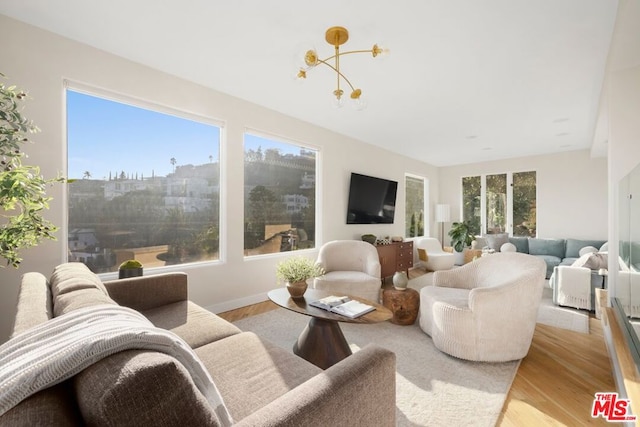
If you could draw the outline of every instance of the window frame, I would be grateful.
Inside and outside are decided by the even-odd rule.
[[[242,134],[243,146],[243,160],[242,165],[243,169],[242,224],[244,229],[246,215],[245,196],[244,191],[246,190],[245,179],[245,164],[244,157],[246,154],[246,135],[249,134],[256,137],[271,140],[278,143],[288,144],[298,148],[311,150],[315,152],[315,208],[314,212],[315,224],[314,248],[299,249],[292,251],[276,252],[260,254],[245,255],[244,241],[242,245],[242,258],[247,261],[270,258],[280,258],[294,253],[301,254],[317,251],[323,243],[322,238],[323,234],[322,229],[322,176],[321,172],[322,158],[322,148],[313,144],[301,141],[275,133],[247,126],[243,130]]]
[[[536,169],[528,169],[514,172],[496,172],[480,174],[465,175],[460,178],[460,218],[464,219],[464,178],[480,177],[480,210],[481,214],[480,229],[480,236],[487,235],[487,190],[486,177],[490,175],[506,175],[506,196],[507,200],[506,207],[505,231],[510,237],[514,237],[513,228],[513,175],[521,173],[534,172],[536,175],[536,185],[535,189],[536,205],[538,198],[538,173]],[[537,224],[536,222],[536,237],[537,235]]]
[[[407,234],[407,211],[406,213],[407,205],[407,178],[421,180],[423,184],[423,234],[414,236],[405,236],[405,238],[411,239],[428,236],[430,235],[430,226],[431,222],[429,204],[429,180],[427,177],[413,173],[405,172],[404,177],[404,211],[405,209],[404,221],[403,234]]]
[[[218,153],[219,157],[218,222],[218,258],[163,266],[147,267],[155,273],[184,270],[193,266],[216,265],[225,263],[228,257],[227,242],[227,222],[225,205],[227,189],[227,162],[226,149],[227,125],[225,120],[187,111],[186,109],[181,109],[113,90],[104,89],[84,83],[69,79],[64,79],[62,87],[63,117],[63,139],[65,143],[63,153],[63,165],[68,176],[69,162],[68,116],[67,107],[68,103],[67,94],[69,90],[75,92],[109,101],[127,105],[133,107],[217,127],[219,131]],[[69,214],[70,188],[66,185],[63,192],[63,201],[65,208],[63,214],[63,226],[61,230],[64,235],[64,244],[62,245],[63,259],[68,259],[69,247]],[[118,277],[118,270],[98,273],[98,276],[107,280]]]

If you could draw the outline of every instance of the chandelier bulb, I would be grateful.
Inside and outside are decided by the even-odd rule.
[[[374,44],[371,50],[373,58],[383,59],[387,57],[388,57],[389,53],[390,52],[388,48],[384,47],[384,43],[378,43]]]
[[[366,98],[362,95],[362,91],[359,89],[357,89],[353,91],[351,95],[352,103],[353,108],[358,111],[361,111],[367,108],[368,104]]]
[[[318,57],[317,53],[314,49],[310,49],[305,53],[304,60],[305,64],[309,67],[313,67],[317,65],[318,63]]]
[[[334,97],[333,98],[332,104],[334,108],[339,109],[337,108],[342,108],[344,105],[344,99],[342,95],[344,94],[344,91],[340,89],[336,89],[333,93]]]

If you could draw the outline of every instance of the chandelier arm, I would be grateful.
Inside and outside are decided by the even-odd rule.
[[[369,53],[373,54],[373,50],[371,49],[367,49],[369,50],[357,50],[341,52],[340,53],[339,55],[341,56],[349,54],[362,53]]]
[[[368,49],[370,50],[358,50],[342,52],[339,53],[339,57],[347,54],[362,53],[369,53],[373,54],[373,49]],[[331,56],[326,58],[322,60],[318,59],[318,62],[325,61],[329,61],[335,58],[336,56],[337,55],[333,55]]]
[[[347,77],[343,74],[334,66],[324,60],[318,60],[318,64],[319,63],[323,64],[334,70],[338,75],[344,79],[346,83],[350,86],[350,87],[353,92],[355,88],[351,83]]]

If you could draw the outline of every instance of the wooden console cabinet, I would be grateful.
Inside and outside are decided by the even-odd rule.
[[[413,241],[407,241],[405,242],[394,242],[390,244],[382,245],[376,245],[381,266],[381,276],[383,280],[387,277],[392,276],[397,271],[406,271],[408,276],[408,271],[413,265]]]

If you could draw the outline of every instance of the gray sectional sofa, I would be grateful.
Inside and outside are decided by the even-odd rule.
[[[499,251],[502,244],[508,242],[514,244],[517,252],[526,253],[537,256],[543,259],[547,265],[546,274],[546,278],[549,279],[555,267],[559,265],[571,265],[580,257],[579,252],[583,247],[590,246],[600,249],[606,242],[606,240],[583,240],[570,238],[566,239],[546,238],[516,237],[509,237],[501,235],[488,235],[483,237],[476,237],[475,248],[480,249],[487,246],[494,250]]]
[[[209,373],[235,425],[264,426],[371,425],[395,426],[395,354],[372,343],[324,371],[292,353],[237,327],[188,300],[186,273],[172,273],[103,282],[80,262],[59,265],[49,279],[40,273],[28,273],[23,276],[12,337],[16,338],[24,331],[86,307],[121,305],[129,307],[142,314],[156,327],[172,331],[190,346]],[[0,416],[0,425],[13,426],[55,425],[168,426],[217,426],[223,423],[181,363],[165,352],[141,348],[135,348],[114,353],[94,363],[69,379],[32,394]]]

